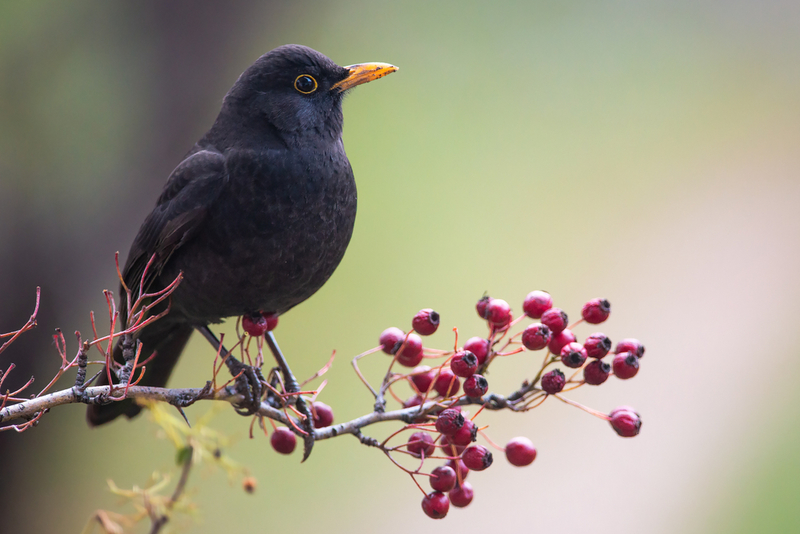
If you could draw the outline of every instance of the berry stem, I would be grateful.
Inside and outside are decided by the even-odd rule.
[[[563,397],[558,394],[554,394],[553,396],[561,401],[565,403],[576,407],[588,413],[606,421],[610,420],[609,416],[603,413],[593,409],[585,406],[577,402]]]

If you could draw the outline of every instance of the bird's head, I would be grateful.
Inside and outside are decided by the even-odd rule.
[[[226,97],[223,109],[256,128],[263,121],[264,128],[278,134],[286,141],[301,141],[308,136],[340,138],[342,130],[342,115],[341,102],[346,91],[358,85],[380,78],[397,70],[395,66],[383,63],[368,63],[341,67],[324,55],[308,47],[297,45],[283,45],[263,55],[241,75]]]

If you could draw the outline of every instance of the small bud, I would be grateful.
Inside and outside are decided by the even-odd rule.
[[[454,488],[457,482],[457,477],[455,471],[451,468],[447,466],[438,466],[431,472],[430,483],[432,489],[443,492],[447,492]]]
[[[614,375],[621,379],[629,379],[633,377],[638,373],[639,367],[639,358],[634,353],[628,352],[625,352],[615,355],[613,362]]]
[[[440,317],[438,313],[431,309],[422,309],[416,314],[412,320],[412,328],[419,334],[425,336],[435,333],[440,323]]]
[[[464,383],[463,388],[466,395],[472,398],[479,398],[486,394],[488,390],[488,382],[482,375],[472,374]]]
[[[292,431],[285,427],[279,427],[275,429],[270,437],[270,442],[274,450],[275,450],[279,453],[288,455],[292,453],[296,446],[296,436]]]
[[[541,318],[541,323],[549,327],[553,335],[559,334],[567,328],[568,324],[568,316],[563,310],[554,307],[544,312]]]
[[[243,478],[243,489],[249,494],[253,494],[257,487],[257,482],[255,478],[251,476]]]
[[[584,343],[584,348],[586,349],[588,357],[600,359],[607,355],[612,345],[611,340],[604,333],[594,333],[587,338]]]
[[[450,503],[447,496],[443,493],[438,491],[434,491],[424,497],[422,501],[422,508],[425,514],[434,519],[442,519],[448,514]]]
[[[545,374],[541,378],[541,384],[543,391],[549,394],[554,394],[560,392],[563,388],[566,382],[566,378],[562,371],[555,369],[554,370]]]
[[[553,304],[551,296],[546,292],[537,290],[529,293],[526,297],[523,303],[523,310],[528,317],[535,319],[540,319],[543,313],[551,308]]]
[[[506,459],[514,466],[526,466],[531,464],[535,459],[537,454],[537,450],[529,439],[525,437],[516,437],[509,441],[505,448]]]
[[[639,434],[642,423],[639,414],[634,411],[634,409],[627,406],[620,406],[611,412],[610,417],[610,423],[619,436],[626,437],[633,437]]]
[[[449,436],[454,435],[457,431],[463,427],[465,423],[465,419],[460,411],[452,408],[449,408],[444,410],[439,414],[435,424],[436,430],[442,434]]]
[[[584,380],[586,384],[593,385],[599,385],[605,382],[610,374],[611,366],[607,363],[603,362],[600,360],[593,360],[583,369]]]
[[[394,355],[399,348],[401,343],[405,337],[404,332],[398,328],[394,327],[390,327],[382,332],[379,338],[379,343],[383,351],[387,354]]]
[[[582,307],[582,317],[587,323],[594,324],[598,324],[603,322],[610,316],[610,305],[609,300],[597,298],[589,301]]]
[[[470,483],[464,482],[460,485],[458,485],[448,493],[450,503],[454,506],[462,508],[467,506],[472,502],[474,495],[473,489]]]
[[[478,337],[471,337],[464,345],[464,350],[472,352],[477,357],[479,365],[482,365],[485,361],[489,352],[489,344],[488,340]]]
[[[576,342],[572,342],[563,347],[560,353],[561,362],[566,366],[572,368],[579,368],[583,365],[587,358],[587,354],[582,344]]]
[[[465,378],[472,376],[477,371],[478,365],[478,359],[471,351],[458,351],[450,361],[450,367],[453,373],[457,376]]]
[[[551,339],[551,332],[548,327],[540,323],[535,323],[530,325],[523,331],[521,339],[524,346],[529,350],[541,350],[547,346]]]
[[[469,447],[463,452],[461,456],[464,463],[470,470],[477,471],[481,471],[486,469],[491,466],[493,459],[491,452],[481,445],[474,445]]]

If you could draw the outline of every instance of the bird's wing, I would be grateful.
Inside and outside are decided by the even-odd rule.
[[[222,154],[208,150],[202,150],[192,154],[179,164],[171,174],[153,212],[144,221],[132,245],[123,273],[123,279],[136,298],[147,265],[153,257],[153,262],[147,270],[143,286],[146,291],[164,267],[172,254],[192,237],[202,225],[209,207],[215,202],[226,183],[225,158]]]

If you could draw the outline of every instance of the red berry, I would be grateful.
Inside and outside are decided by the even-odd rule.
[[[267,331],[272,331],[277,327],[279,318],[278,314],[272,313],[262,312],[262,316],[266,321]]]
[[[463,452],[461,456],[464,463],[470,470],[477,471],[481,471],[486,469],[492,464],[493,460],[491,452],[481,445],[474,445],[469,447]]]
[[[401,344],[396,354],[396,359],[399,364],[408,367],[416,367],[423,360],[423,354],[422,339],[417,335],[411,332]]]
[[[493,326],[499,329],[504,327],[509,324],[512,318],[510,306],[505,300],[499,299],[490,299],[490,300],[486,308],[486,320]]]
[[[537,450],[529,439],[525,437],[516,437],[509,441],[505,448],[506,459],[513,465],[518,466],[526,466],[531,464],[535,459],[537,454]]]
[[[435,375],[429,366],[418,366],[412,370],[409,376],[412,382],[419,392],[423,393],[428,391],[433,381]]]
[[[606,381],[611,371],[611,366],[607,363],[603,362],[600,360],[593,360],[583,369],[584,380],[586,384],[593,385],[600,385]]]
[[[430,479],[431,488],[437,491],[446,492],[454,488],[457,482],[457,477],[455,471],[451,468],[447,466],[438,466],[432,471]]]
[[[642,423],[639,414],[634,411],[634,409],[627,406],[621,406],[612,411],[610,415],[610,423],[619,436],[626,437],[633,437],[639,434]]]
[[[465,507],[469,505],[473,499],[474,495],[471,484],[467,482],[463,482],[461,485],[457,485],[454,489],[449,492],[449,499],[452,505],[458,507]]]
[[[460,381],[449,368],[442,368],[434,384],[434,388],[438,394],[444,397],[448,397],[456,395],[460,388]]]
[[[541,318],[543,313],[552,307],[552,297],[546,292],[537,290],[529,293],[526,297],[523,303],[523,310],[528,317],[535,319]]]
[[[488,295],[484,295],[476,304],[476,310],[479,316],[483,319],[487,319],[487,307],[491,299]]]
[[[420,406],[423,402],[423,398],[420,394],[415,394],[407,399],[403,404],[403,408],[407,408],[416,406]]]
[[[390,327],[382,332],[379,338],[379,343],[384,352],[390,355],[394,355],[399,348],[400,344],[406,336],[403,331],[395,327]]]
[[[489,352],[489,344],[488,340],[478,337],[472,337],[465,343],[463,348],[473,353],[477,357],[479,365],[482,365],[485,361]]]
[[[615,349],[615,353],[630,352],[635,354],[639,358],[643,357],[645,352],[645,348],[639,340],[632,338],[627,338],[620,341],[617,345]]]
[[[547,346],[551,339],[551,330],[546,326],[539,323],[535,323],[530,325],[523,331],[521,340],[524,346],[529,350],[540,350]]]
[[[629,379],[633,377],[638,373],[639,367],[639,358],[634,353],[628,352],[623,352],[615,356],[613,362],[614,375],[621,379]]]
[[[561,349],[568,344],[576,341],[576,336],[568,329],[566,329],[561,332],[552,336],[548,346],[549,351],[555,355],[560,355]]]
[[[411,453],[419,457],[424,453],[425,457],[428,457],[434,454],[435,450],[434,439],[428,432],[414,432],[410,437],[407,446],[407,450]]]
[[[611,340],[603,333],[594,333],[587,338],[584,343],[584,348],[586,349],[588,357],[597,358],[602,358],[608,353],[611,348],[612,344]]]
[[[465,480],[469,472],[469,470],[460,457],[455,460],[451,459],[446,462],[445,465],[456,471],[457,475],[461,481]]]
[[[458,456],[466,449],[466,445],[457,445],[453,442],[453,438],[446,436],[442,436],[442,445],[444,446],[443,450],[444,454],[452,456]]]
[[[610,305],[609,300],[597,298],[589,301],[582,307],[582,316],[585,321],[592,324],[598,324],[603,322],[610,316]]]
[[[465,446],[475,441],[476,441],[478,428],[471,420],[465,419],[464,424],[456,433],[451,436],[449,441],[453,444],[459,446]]]
[[[568,316],[563,310],[553,307],[543,313],[541,317],[541,323],[549,327],[551,331],[554,335],[558,334],[566,329],[568,325]]]
[[[479,398],[486,394],[488,390],[488,382],[482,375],[474,374],[464,382],[463,388],[466,395],[472,398]]]
[[[435,333],[440,323],[440,317],[438,313],[431,309],[422,309],[416,314],[412,320],[412,327],[418,334],[426,336]]]
[[[296,446],[296,435],[286,427],[279,427],[274,431],[270,437],[270,442],[274,450],[282,454],[291,454],[294,450]]]
[[[439,491],[434,491],[424,497],[422,501],[422,508],[426,515],[434,519],[442,519],[448,514],[450,503],[447,496],[443,493]]]
[[[457,376],[465,378],[472,376],[477,371],[478,365],[478,359],[471,351],[458,351],[450,361],[450,367],[453,373]]]
[[[566,378],[562,371],[555,369],[554,370],[545,374],[541,378],[541,384],[543,391],[549,394],[554,394],[560,392],[563,388],[566,382]]]
[[[561,362],[566,366],[572,368],[580,368],[585,362],[587,358],[587,353],[582,344],[575,342],[571,342],[563,347],[560,353]]]
[[[245,314],[242,318],[242,326],[245,332],[254,337],[261,337],[268,329],[267,320],[260,314]]]
[[[458,410],[451,408],[449,408],[442,411],[438,416],[435,425],[437,431],[447,436],[452,436],[465,425],[465,420],[462,413]]]
[[[333,423],[334,417],[332,408],[326,404],[321,402],[312,402],[313,422],[315,428],[321,428],[329,426]]]

